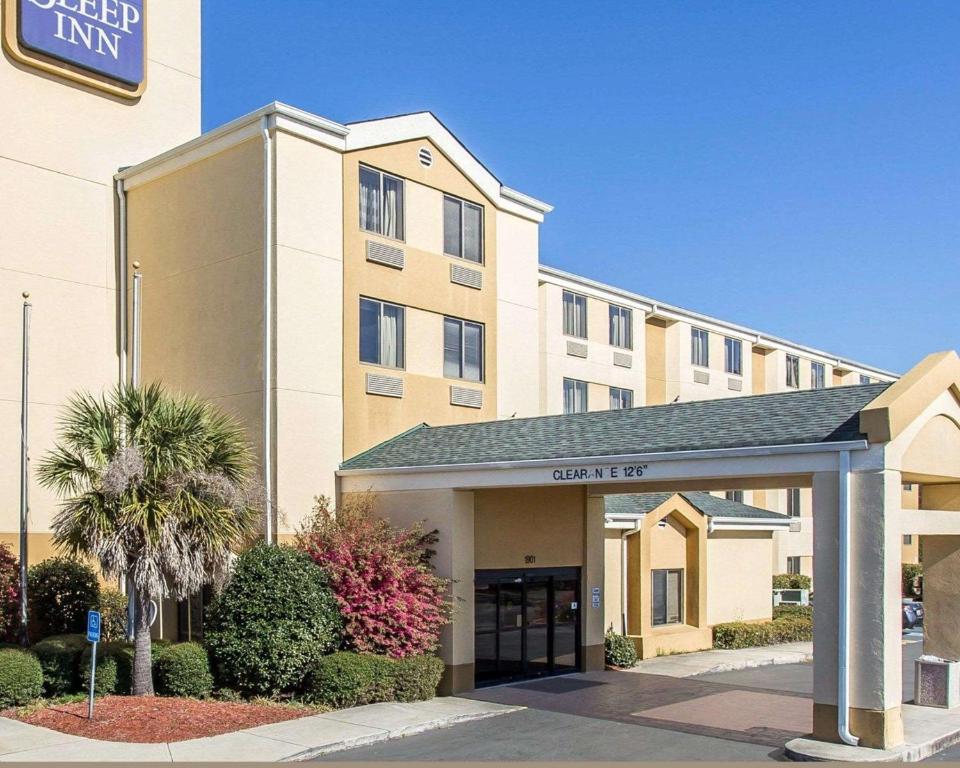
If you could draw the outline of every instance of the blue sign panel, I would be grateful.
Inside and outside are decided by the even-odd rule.
[[[101,616],[100,612],[93,610],[88,611],[87,626],[87,640],[92,643],[100,641],[101,631]]]
[[[139,85],[144,79],[144,0],[17,0],[19,12],[19,39],[22,46],[128,84]]]

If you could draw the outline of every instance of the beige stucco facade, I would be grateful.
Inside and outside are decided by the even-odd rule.
[[[11,437],[20,434],[21,291],[29,291],[33,309],[31,329],[30,454],[35,461],[52,446],[59,407],[77,389],[99,392],[119,382],[116,208],[113,176],[119,167],[138,163],[197,134],[200,127],[200,0],[174,0],[152,4],[147,19],[147,85],[142,95],[132,101],[16,61],[6,48],[0,56],[0,92],[9,108],[0,122],[0,185],[4,202],[3,228],[4,246],[0,253],[0,285],[4,288],[0,305],[0,433]],[[19,501],[19,441],[7,438],[0,447],[0,539],[18,551]],[[30,560],[34,562],[51,553],[47,531],[57,500],[30,478]],[[5,0],[2,5],[6,19],[12,2]]]

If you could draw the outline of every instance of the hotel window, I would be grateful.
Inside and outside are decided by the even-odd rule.
[[[786,357],[786,386],[792,388],[799,388],[799,358],[796,356],[787,354]]]
[[[800,556],[789,556],[786,558],[787,562],[787,573],[793,575],[800,575]]]
[[[586,412],[588,407],[587,390],[587,382],[573,379],[564,378],[563,383],[563,410],[564,414],[569,414],[582,413]]]
[[[729,490],[725,492],[725,498],[728,500],[743,503],[744,499],[744,495],[743,490]]]
[[[731,374],[738,375],[742,375],[742,344],[741,340],[727,337],[725,340],[725,372]]]
[[[862,374],[860,374],[859,377],[859,382],[861,385],[870,384],[871,382],[870,377]]]
[[[615,387],[610,387],[610,410],[627,409],[633,407],[633,390]]]
[[[790,517],[801,517],[800,488],[791,488],[787,490],[787,515]]]
[[[481,264],[483,260],[483,208],[474,204],[454,197],[444,196],[443,204],[444,254]]]
[[[912,545],[913,541],[913,536],[910,534],[906,534],[904,535],[903,536],[903,545]]]
[[[587,300],[585,296],[564,290],[563,295],[563,331],[565,335],[587,339]]]
[[[364,166],[360,166],[360,197],[359,202],[360,226],[363,230],[399,240],[404,240],[404,180]]]
[[[693,365],[705,367],[709,367],[709,333],[705,330],[697,328],[691,328],[691,361]]]
[[[652,603],[652,624],[655,626],[682,623],[683,573],[682,569],[656,569],[651,571],[653,596]]]
[[[360,298],[360,361],[395,368],[404,368],[404,316],[405,312],[403,307],[371,299]]]
[[[481,381],[483,376],[483,328],[481,324],[445,317],[444,322],[444,377],[474,381]]]
[[[609,307],[609,343],[613,346],[619,347],[625,349],[632,349],[632,310],[627,308],[611,304]]]
[[[817,362],[811,362],[811,388],[816,389],[825,388],[825,364]]]

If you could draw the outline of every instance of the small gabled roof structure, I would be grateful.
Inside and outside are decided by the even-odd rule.
[[[834,443],[865,439],[859,424],[860,411],[880,395],[891,384],[881,383],[641,407],[632,409],[537,417],[435,427],[421,424],[342,463],[341,471],[417,468],[664,453],[716,449]]]
[[[653,512],[678,495],[700,513],[710,519],[710,530],[728,528],[762,530],[786,530],[791,522],[788,516],[700,491],[686,492],[656,492],[607,495],[604,500],[604,513],[608,527],[622,527],[635,525],[646,515]]]

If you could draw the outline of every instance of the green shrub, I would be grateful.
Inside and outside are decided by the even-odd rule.
[[[772,580],[772,589],[803,589],[810,590],[812,582],[810,577],[802,574],[774,574]]]
[[[922,566],[918,564],[908,563],[902,563],[902,597],[916,598],[921,596],[922,572]]]
[[[132,646],[119,643],[98,643],[97,648],[97,659],[94,690],[95,696],[104,696],[114,694],[129,694],[132,669]],[[88,644],[81,657],[79,667],[82,692],[89,692],[91,666],[92,644]]]
[[[197,643],[187,642],[168,646],[158,655],[154,673],[157,683],[157,691],[162,695],[201,698],[210,695],[213,685],[213,681],[206,649]]]
[[[90,566],[76,559],[64,557],[46,559],[28,569],[28,590],[30,625],[32,635],[41,638],[57,635],[72,634],[86,632],[87,611],[99,605],[100,587],[95,572]]]
[[[73,693],[80,691],[80,659],[88,644],[84,635],[70,634],[49,637],[33,645],[31,650],[40,662],[43,672],[45,696],[56,696]]]
[[[813,607],[810,605],[805,606],[801,605],[781,605],[773,607],[773,619],[789,617],[805,617],[812,621],[813,615]]]
[[[389,657],[342,651],[321,658],[315,663],[307,679],[306,698],[310,701],[337,709],[393,700],[394,692],[394,667],[397,662]]]
[[[444,671],[444,663],[439,657],[428,654],[419,654],[393,660],[392,670],[393,684],[393,698],[397,701],[406,702],[426,700],[434,697]]]
[[[288,547],[261,545],[245,552],[237,559],[231,579],[221,594],[215,598],[208,611],[204,639],[211,656],[218,685],[235,689],[249,695],[271,695],[299,690],[307,674],[323,656],[340,647],[342,620],[337,603],[328,585],[325,573],[305,554]]]
[[[611,629],[607,631],[604,638],[605,660],[607,665],[626,668],[634,666],[637,662],[637,650],[633,642],[626,636],[615,632]]]
[[[102,589],[99,598],[98,609],[101,613],[101,635],[104,642],[122,641],[126,638],[128,598],[117,590],[109,589]]]
[[[713,635],[714,647],[720,649],[734,649],[754,647],[790,642],[808,641],[812,640],[813,628],[812,619],[798,615],[779,618],[769,621],[753,623],[737,622],[718,624],[713,627]]]
[[[0,708],[24,705],[40,697],[43,689],[43,672],[39,660],[31,653],[14,649],[0,650]]]

